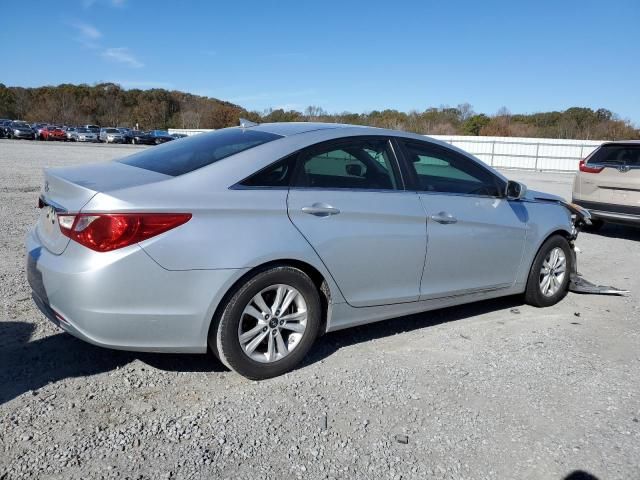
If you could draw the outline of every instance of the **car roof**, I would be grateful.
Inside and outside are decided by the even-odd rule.
[[[258,131],[262,131],[279,135],[285,137],[302,134],[332,130],[332,133],[336,138],[341,136],[366,135],[384,135],[409,138],[440,144],[444,144],[444,142],[422,135],[399,130],[394,130],[368,126],[348,124],[313,122],[281,122],[277,123],[266,123],[244,128]],[[451,149],[451,145],[445,145]]]
[[[611,141],[605,142],[600,146],[640,146],[640,140],[623,140],[619,141]]]
[[[334,123],[308,122],[278,122],[276,123],[265,123],[252,126],[246,128],[253,130],[271,133],[278,135],[285,136],[295,135],[312,131],[340,128],[341,127],[354,127],[351,125],[346,125]]]

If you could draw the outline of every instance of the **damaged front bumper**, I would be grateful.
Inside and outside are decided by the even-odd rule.
[[[586,294],[607,295],[621,295],[628,294],[629,290],[622,290],[615,287],[594,284],[585,279],[577,272],[571,272],[570,276],[569,291],[576,293]]]
[[[629,290],[624,290],[611,286],[597,285],[583,278],[577,270],[577,259],[575,241],[580,230],[585,226],[591,225],[592,221],[590,212],[581,206],[563,201],[559,202],[571,212],[572,224],[572,237],[570,241],[572,256],[570,280],[568,288],[570,292],[585,294],[610,295],[623,295],[629,293]]]

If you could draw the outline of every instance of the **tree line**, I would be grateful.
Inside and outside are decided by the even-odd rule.
[[[640,139],[640,132],[630,121],[622,119],[609,110],[574,107],[566,110],[528,114],[512,114],[505,107],[492,115],[476,113],[467,102],[454,107],[443,106],[405,112],[390,109],[357,114],[348,112],[330,114],[316,106],[309,106],[304,111],[271,109],[262,112],[248,111],[242,107],[223,100],[163,89],[125,89],[113,83],[47,86],[32,88],[8,87],[0,82],[0,118],[8,118],[68,125],[96,124],[104,126],[118,126],[133,127],[137,124],[143,129],[164,129],[168,128],[215,129],[238,125],[239,116],[256,122],[319,121],[355,124],[410,131],[423,134],[510,136],[580,139]]]

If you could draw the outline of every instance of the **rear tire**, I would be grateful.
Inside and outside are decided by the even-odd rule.
[[[318,290],[309,277],[301,270],[288,266],[275,266],[259,272],[239,286],[227,299],[218,318],[214,318],[208,341],[210,347],[223,364],[243,376],[253,380],[261,380],[281,375],[291,370],[301,362],[311,348],[318,334],[321,321],[321,304]],[[263,300],[262,308],[254,301],[258,297]],[[283,287],[280,302],[277,298],[279,287]],[[290,291],[293,299],[285,306]],[[256,344],[252,351],[250,346],[255,340]],[[248,309],[254,314],[247,314]]]
[[[534,260],[529,273],[525,295],[525,303],[537,307],[546,307],[554,305],[564,298],[567,294],[572,266],[572,258],[571,247],[566,239],[559,235],[553,235],[545,241],[539,250]]]

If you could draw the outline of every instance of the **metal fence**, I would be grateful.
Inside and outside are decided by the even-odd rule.
[[[543,139],[520,137],[477,137],[432,135],[431,137],[448,143],[468,152],[490,165],[496,167],[526,169],[530,170],[573,171],[577,169],[579,161],[587,156],[600,145],[603,141]]]
[[[493,137],[430,135],[430,137],[449,143],[477,157],[486,163],[495,167],[547,171],[576,171],[579,161],[587,156],[604,141],[532,138],[524,137]],[[191,135],[211,131],[206,129],[170,129],[169,133],[180,133]]]

